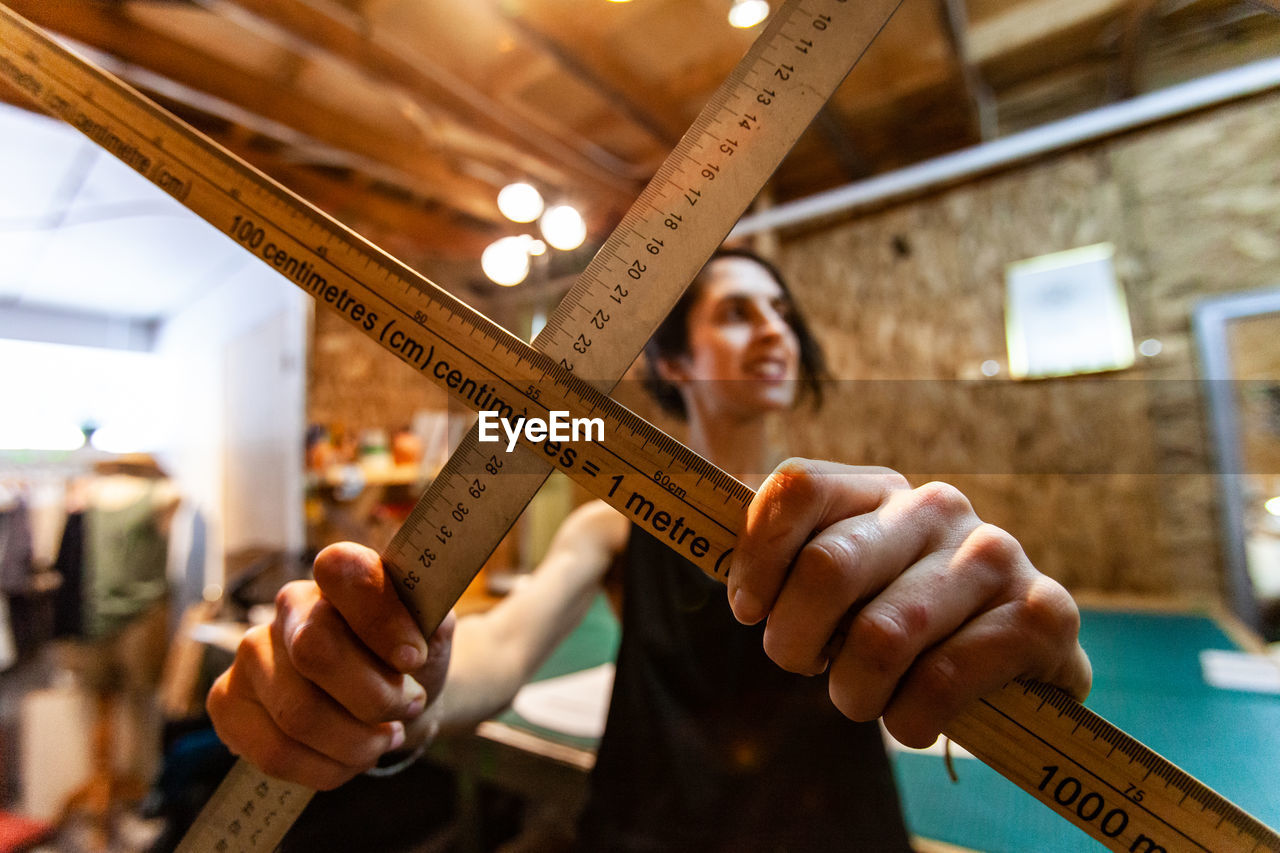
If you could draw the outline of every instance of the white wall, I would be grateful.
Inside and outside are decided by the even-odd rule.
[[[310,306],[306,295],[247,256],[233,261],[213,276],[205,293],[159,328],[156,351],[166,364],[166,389],[175,419],[168,433],[174,438],[160,454],[189,497],[196,501],[209,522],[206,582],[221,585],[225,553],[250,544],[301,550],[303,540],[302,499],[306,332]]]

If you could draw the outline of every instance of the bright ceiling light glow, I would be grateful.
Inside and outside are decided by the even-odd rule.
[[[728,14],[728,20],[732,26],[743,29],[753,27],[766,19],[770,11],[767,0],[735,0]]]
[[[580,213],[570,205],[558,205],[550,208],[543,214],[539,222],[539,227],[545,241],[554,248],[562,250],[572,250],[581,245],[586,238],[586,225]]]
[[[532,256],[540,256],[546,253],[547,247],[546,243],[544,241],[530,238],[527,247],[528,253]]]
[[[1265,502],[1264,506],[1267,512],[1274,516],[1280,516],[1280,496],[1271,498]]]
[[[55,424],[27,421],[29,422],[11,422],[0,424],[0,450],[67,451],[77,450],[85,444],[85,437],[83,432],[73,424]]]
[[[126,424],[108,424],[97,429],[92,435],[89,441],[92,447],[103,452],[119,454],[147,452],[159,445],[158,436],[151,434],[154,430],[141,429],[137,422]]]
[[[503,215],[515,222],[525,223],[535,221],[543,212],[544,202],[538,190],[528,183],[519,182],[507,185],[498,194],[497,203]]]
[[[521,283],[528,275],[530,268],[530,260],[528,250],[528,236],[504,237],[489,245],[482,254],[481,265],[484,272],[489,279],[499,285],[510,287]]]

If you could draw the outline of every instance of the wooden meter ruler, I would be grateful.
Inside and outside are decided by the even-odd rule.
[[[560,469],[710,574],[721,579],[752,491],[605,396],[694,274],[728,231],[800,133],[892,14],[900,0],[789,0],[719,91],[566,298],[533,349],[106,74],[72,54],[0,5],[0,74],[56,117],[62,118],[358,327],[384,347],[471,407],[545,418],[551,410],[604,421],[604,440],[589,442],[538,441],[513,454],[470,436],[423,498],[384,555],[403,597],[425,632],[433,630],[550,470]],[[1019,680],[979,702],[947,731],[954,740],[1110,848],[1145,853],[1180,850],[1280,850],[1280,835],[1052,687]],[[312,792],[268,777],[241,761],[223,783],[179,849],[189,851],[272,851],[301,811]]]

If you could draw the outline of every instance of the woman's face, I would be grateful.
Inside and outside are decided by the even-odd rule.
[[[680,389],[690,416],[748,417],[789,408],[795,400],[799,375],[799,342],[789,322],[792,308],[786,294],[765,268],[748,258],[728,257],[715,260],[707,271],[698,296],[688,315],[688,354],[663,361],[659,371]]]

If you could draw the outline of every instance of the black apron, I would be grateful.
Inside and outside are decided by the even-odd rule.
[[[731,614],[723,587],[634,525],[625,554],[622,637],[609,715],[580,828],[579,847],[585,851],[906,851],[910,850],[893,779],[877,723],[858,724],[843,717],[829,701],[826,676],[810,678],[782,671],[762,650],[763,625],[741,626]]]

